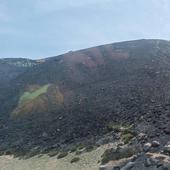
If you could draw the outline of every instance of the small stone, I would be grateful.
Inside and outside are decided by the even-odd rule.
[[[162,165],[160,161],[156,159],[152,158],[147,158],[144,164],[146,167],[154,166],[158,166],[159,168],[160,164]]]
[[[165,145],[163,149],[164,153],[169,154],[170,154],[170,144],[168,143],[169,144]]]
[[[169,170],[169,168],[163,165],[161,168],[161,170]]]
[[[45,132],[43,132],[42,137],[48,137],[48,134]]]
[[[153,141],[151,145],[153,147],[159,147],[160,145],[159,141]]]
[[[101,165],[99,168],[99,170],[108,170],[109,166],[108,168],[108,165]]]
[[[165,134],[170,135],[170,128],[168,127],[169,128],[165,128],[164,131]]]
[[[133,163],[139,156],[138,155],[134,155],[131,160]]]
[[[114,166],[112,170],[120,170],[120,167],[118,166]]]
[[[146,134],[144,133],[139,133],[138,137],[140,141],[141,140],[144,140],[146,138]]]
[[[147,158],[145,161],[144,166],[145,164],[145,168],[146,167],[152,166],[152,163],[150,158]]]
[[[119,170],[129,170],[133,168],[135,164],[134,162],[130,162],[128,163],[123,167]]]
[[[158,162],[156,167],[158,168],[163,166],[164,165],[160,162]]]
[[[151,143],[148,143],[144,144],[143,150],[146,152],[148,152],[150,149],[152,145]]]

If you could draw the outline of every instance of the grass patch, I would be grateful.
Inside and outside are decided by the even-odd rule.
[[[36,98],[42,94],[46,93],[49,87],[49,83],[48,85],[45,85],[36,90],[32,92],[27,92],[29,91],[25,92],[24,93],[20,98],[19,103],[21,103],[25,102],[30,101]]]

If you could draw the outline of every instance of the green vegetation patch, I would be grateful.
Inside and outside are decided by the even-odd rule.
[[[131,127],[129,125],[125,124],[120,124],[112,122],[110,123],[106,126],[107,133],[108,132],[112,132],[110,131],[119,132],[124,131],[124,129],[128,129]]]
[[[58,153],[58,151],[57,150],[53,150],[49,152],[48,155],[50,157],[56,156]]]
[[[22,103],[30,101],[36,98],[41,95],[46,93],[50,85],[49,84],[45,85],[36,90],[32,92],[27,92],[29,91],[25,92],[24,93],[20,98],[19,103]]]
[[[68,152],[61,152],[58,156],[57,158],[60,159],[66,157],[68,154]]]
[[[134,136],[134,135],[130,133],[122,135],[122,141],[126,144],[130,142],[132,138],[133,140]]]
[[[101,159],[102,164],[105,164],[109,162],[110,161],[117,160],[125,158],[128,158],[134,155],[135,155],[140,152],[139,147],[127,147],[123,148],[115,149],[116,148],[107,149],[102,156],[102,161]]]
[[[71,163],[75,163],[79,161],[81,159],[78,157],[76,157],[72,159],[71,162]]]
[[[133,139],[136,135],[136,132],[129,128],[130,129],[126,128],[128,129],[122,129],[121,136],[122,141],[126,144],[130,142],[132,138]]]

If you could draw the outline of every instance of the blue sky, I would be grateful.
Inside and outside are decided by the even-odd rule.
[[[19,57],[40,58],[57,55],[72,50],[76,50],[98,45],[120,41],[147,38],[157,38],[170,40],[170,0],[31,0],[27,1],[19,0],[0,0],[0,58],[9,57]]]

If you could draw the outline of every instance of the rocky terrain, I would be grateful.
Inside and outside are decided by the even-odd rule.
[[[170,169],[170,149],[169,136],[162,136],[150,138],[146,134],[141,132],[142,133],[136,133],[136,136],[134,136],[128,139],[128,141],[121,142],[117,144],[117,146],[110,149],[107,149],[103,155],[102,156],[102,164],[99,169],[100,170],[153,170],[166,170]],[[120,129],[120,136],[125,133],[127,133],[126,130]],[[128,133],[133,133],[128,130],[129,131]]]
[[[98,161],[101,170],[117,169],[165,169],[169,168],[170,117],[170,42],[162,40],[136,40],[105,45],[68,53],[58,56],[40,60],[18,59],[0,59],[0,151],[1,155],[13,155],[18,158],[23,159],[29,159],[40,154],[55,156],[64,159],[72,151],[78,153],[83,149],[83,153],[92,152],[98,148],[106,144],[114,144],[114,147],[106,150]],[[79,156],[72,161],[79,162]],[[99,165],[95,167],[99,170]]]

